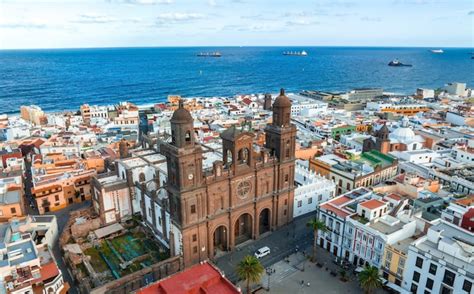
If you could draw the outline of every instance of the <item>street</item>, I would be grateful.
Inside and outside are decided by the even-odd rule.
[[[256,250],[264,246],[268,246],[272,253],[260,259],[260,261],[264,267],[267,267],[274,264],[295,252],[297,245],[300,249],[312,245],[313,233],[306,225],[309,220],[315,217],[315,213],[313,213],[294,219],[294,222],[273,232],[267,236],[249,243],[245,243],[239,246],[233,251],[219,258],[215,261],[216,265],[220,268],[231,281],[235,283],[239,279],[235,273],[236,265],[247,255],[253,255]]]
[[[60,236],[69,218],[70,212],[76,210],[81,209],[87,207],[91,205],[91,201],[84,201],[86,202],[72,204],[63,209],[59,210],[60,211],[46,213],[46,215],[55,215],[57,219],[58,229],[58,237]],[[55,244],[55,246],[51,249],[57,262],[58,266],[62,273],[65,281],[69,282],[70,288],[69,293],[74,294],[78,293],[75,286],[75,283],[68,271],[67,267],[63,260],[61,250],[59,247],[59,239]]]

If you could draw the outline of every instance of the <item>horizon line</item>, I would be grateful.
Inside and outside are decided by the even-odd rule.
[[[164,48],[271,48],[288,47],[329,48],[417,48],[424,49],[437,48],[441,49],[445,48],[456,49],[474,49],[474,47],[452,46],[412,46],[390,45],[385,46],[363,45],[171,45],[159,46],[151,45],[149,46],[109,46],[63,47],[48,47],[26,48],[0,48],[0,51],[15,51],[38,50],[66,50],[89,49],[138,49],[157,48],[155,49]]]

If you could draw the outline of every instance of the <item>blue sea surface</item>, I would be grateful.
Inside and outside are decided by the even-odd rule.
[[[472,48],[446,48],[444,54],[433,54],[426,48],[310,47],[179,47],[175,48],[108,48],[86,49],[18,50],[0,50],[0,113],[18,113],[20,105],[35,104],[47,111],[76,110],[82,103],[97,104],[111,104],[121,101],[130,101],[140,104],[164,101],[171,94],[186,96],[231,96],[237,94],[275,92],[282,87],[290,91],[312,90],[345,91],[360,87],[383,87],[386,91],[411,94],[419,87],[438,88],[449,82],[466,82],[470,87],[474,86],[474,61],[471,57]],[[223,55],[219,58],[205,58],[195,56],[200,52],[220,51]],[[286,50],[304,50],[309,53],[306,57],[281,55]],[[404,63],[412,64],[414,67],[388,67],[388,62],[397,58]]]

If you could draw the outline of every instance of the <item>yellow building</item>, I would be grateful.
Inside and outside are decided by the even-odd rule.
[[[82,159],[76,156],[68,156],[58,153],[50,154],[43,157],[35,158],[33,165],[33,185],[32,194],[34,195],[40,214],[61,209],[70,204],[82,202],[91,198],[90,178],[103,168],[103,162],[102,158]]]
[[[382,273],[382,277],[390,282],[400,286],[403,279],[403,274],[405,267],[409,244],[417,239],[410,237],[390,245],[386,244],[385,247],[381,269]]]

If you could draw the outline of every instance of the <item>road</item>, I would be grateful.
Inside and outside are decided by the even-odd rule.
[[[268,246],[272,253],[260,259],[260,261],[264,267],[268,267],[282,260],[286,257],[295,252],[297,247],[300,248],[306,248],[312,244],[313,237],[313,233],[306,225],[309,220],[315,217],[315,213],[311,213],[298,218],[297,218],[290,224],[275,231],[267,236],[249,243],[244,243],[232,252],[218,258],[215,262],[217,266],[221,269],[230,280],[234,283],[238,281],[238,277],[235,272],[237,264],[247,255],[253,255],[256,250],[264,246]]]
[[[76,210],[81,209],[87,207],[91,205],[91,201],[86,201],[81,203],[77,203],[70,205],[65,208],[58,211],[46,213],[48,215],[55,215],[57,219],[58,231],[59,235],[61,234],[65,227],[69,218],[70,212]],[[69,291],[70,294],[74,294],[78,293],[76,288],[75,283],[70,274],[66,265],[63,260],[61,250],[59,247],[59,239],[52,249],[55,258],[57,262],[58,266],[62,273],[65,281],[67,281],[71,287]]]
[[[26,167],[24,184],[25,192],[24,196],[25,198],[25,203],[26,213],[30,215],[39,215],[38,207],[37,209],[36,202],[31,192],[33,186],[31,168],[31,162],[25,159],[25,169]],[[58,234],[60,235],[64,229],[65,226],[68,221],[70,212],[76,210],[81,209],[87,207],[91,205],[91,201],[86,201],[82,203],[77,203],[70,205],[65,208],[58,211],[46,213],[46,215],[55,215],[57,219],[58,229]],[[53,254],[57,262],[58,266],[62,273],[65,281],[69,283],[71,287],[69,293],[73,294],[78,293],[75,286],[75,283],[70,274],[63,260],[61,251],[59,247],[59,239],[52,249]]]

